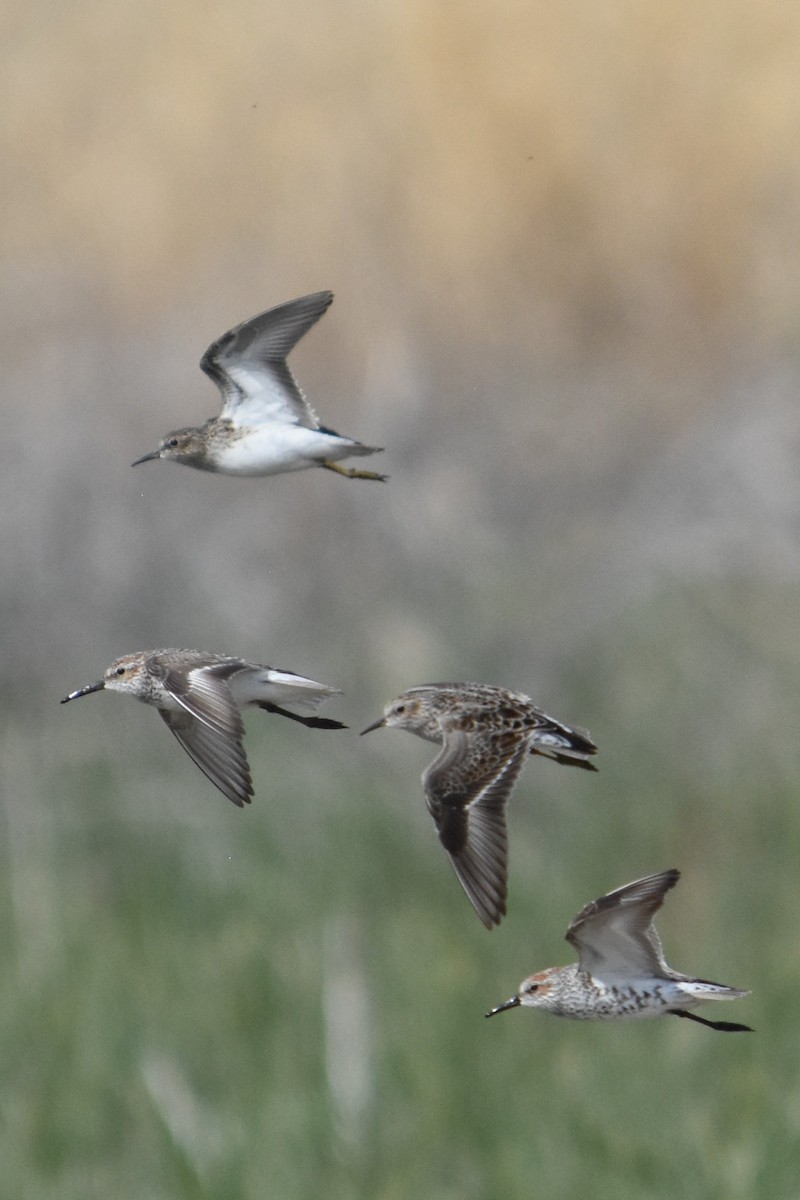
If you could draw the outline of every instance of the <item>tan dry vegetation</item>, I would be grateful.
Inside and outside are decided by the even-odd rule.
[[[2,237],[6,257],[74,255],[120,304],[140,310],[183,299],[187,281],[239,251],[302,277],[323,262],[348,292],[384,297],[390,284],[412,311],[438,312],[444,329],[513,346],[533,341],[539,356],[599,353],[602,344],[670,360],[704,356],[724,339],[748,336],[757,348],[793,333],[798,285],[787,248],[797,214],[799,114],[795,86],[800,17],[790,4],[731,1],[698,7],[675,1],[660,6],[536,4],[237,5],[47,5],[6,18],[3,157],[9,168]]]
[[[757,504],[755,524],[774,515],[748,464],[745,436],[732,456],[713,431],[738,426],[758,404],[788,470],[796,428],[791,404],[799,272],[796,230],[800,189],[800,103],[795,85],[800,16],[789,3],[636,4],[258,4],[50,4],[5,15],[2,153],[7,169],[2,229],[4,357],[10,371],[5,530],[7,611],[57,661],[65,644],[87,649],[101,627],[114,654],[138,638],[241,640],[258,610],[265,618],[254,639],[286,638],[300,617],[359,625],[374,656],[423,664],[443,638],[457,660],[467,631],[505,666],[514,661],[514,633],[559,659],[658,570],[652,546],[679,542],[688,495],[713,508],[703,481],[721,472]],[[337,306],[297,353],[297,371],[326,421],[386,447],[391,486],[380,498],[333,480],[306,477],[240,486],[157,464],[133,476],[126,465],[170,427],[204,419],[217,402],[195,365],[206,343],[234,321],[296,293],[325,285],[337,291]],[[698,435],[726,462],[711,471],[691,453]],[[667,499],[656,511],[647,506],[654,485]]]

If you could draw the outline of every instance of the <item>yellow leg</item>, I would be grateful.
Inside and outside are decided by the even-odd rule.
[[[373,472],[340,465],[340,463],[323,460],[318,464],[322,467],[330,470],[349,478],[367,479],[381,481],[386,481],[389,476]]]

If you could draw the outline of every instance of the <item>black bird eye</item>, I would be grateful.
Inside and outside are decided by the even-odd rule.
[[[167,444],[169,448],[176,448],[179,443],[177,438],[173,437],[168,440]]]
[[[115,674],[118,676],[124,675],[126,668],[122,666],[116,668]]]
[[[404,704],[401,704],[397,706],[395,710],[397,714],[401,714],[405,711],[406,707]]]

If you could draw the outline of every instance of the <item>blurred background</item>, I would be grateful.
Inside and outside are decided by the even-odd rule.
[[[800,9],[784,0],[660,4],[401,2],[43,3],[2,16],[2,351],[5,374],[0,485],[2,720],[0,860],[0,1169],[5,1194],[26,1198],[476,1198],[796,1197],[800,1111],[797,773],[800,378]],[[557,718],[588,726],[600,746],[599,776],[531,762],[512,801],[509,916],[490,936],[475,918],[436,839],[418,779],[434,748],[395,731],[355,736],[403,688],[435,679],[478,679],[525,691]],[[230,326],[273,304],[329,287],[337,302],[293,354],[291,365],[325,424],[387,451],[367,465],[391,474],[386,486],[315,471],[259,480],[224,479],[160,462],[129,468],[169,430],[216,414],[219,396],[196,366],[205,347]],[[755,1035],[727,1038],[685,1021],[583,1026],[524,1011],[482,1020],[532,970],[571,959],[562,934],[582,903],[637,876],[672,865],[684,873],[659,922],[674,967],[754,991],[722,1016],[755,1025]],[[314,732],[259,713],[247,720],[256,799],[246,812],[224,802],[145,707],[100,695],[62,709],[57,702],[124,652],[167,645],[198,647],[290,668],[345,690],[325,711],[352,726],[345,734]]]

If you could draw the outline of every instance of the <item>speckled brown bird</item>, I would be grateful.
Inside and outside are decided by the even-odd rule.
[[[387,705],[383,717],[361,732],[366,733],[381,727],[399,727],[442,746],[441,752],[423,773],[422,781],[429,812],[460,881],[483,924],[490,929],[506,914],[508,849],[507,844],[506,804],[527,756],[533,754],[592,771],[597,770],[589,760],[598,750],[587,730],[552,719],[526,695],[495,686],[473,683],[432,683],[411,688]]]

